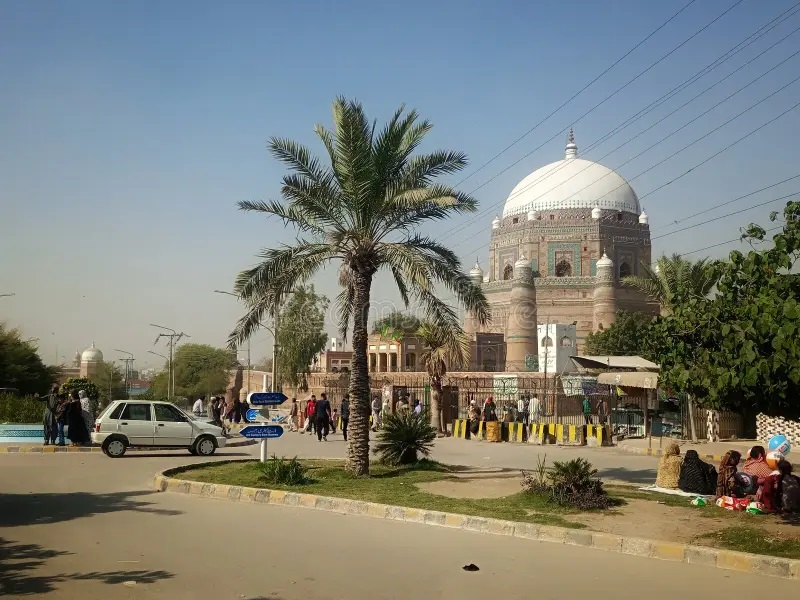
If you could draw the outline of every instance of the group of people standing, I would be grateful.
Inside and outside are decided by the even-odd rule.
[[[304,425],[300,433],[313,432],[317,434],[318,442],[326,441],[330,432],[335,433],[338,419],[341,418],[341,429],[344,439],[347,440],[347,430],[350,414],[349,395],[345,395],[342,401],[339,414],[331,405],[326,393],[322,392],[319,399],[313,393],[303,409],[305,418]],[[294,396],[291,400],[289,420],[291,431],[298,431],[301,407]]]
[[[74,390],[70,393],[60,392],[58,385],[54,385],[48,395],[40,398],[45,404],[43,413],[44,445],[65,446],[67,437],[73,446],[80,446],[91,445],[90,433],[93,428],[94,420],[91,402],[85,390]]]
[[[211,396],[207,407],[205,404],[206,396],[201,394],[193,404],[192,411],[195,416],[200,417],[205,416],[214,424],[226,430],[225,420],[229,425],[235,423],[250,423],[246,416],[249,409],[249,405],[247,401],[241,401],[238,397],[226,402],[226,398],[219,396]]]
[[[755,446],[749,450],[742,468],[738,469],[742,457],[740,452],[733,450],[727,452],[717,468],[701,460],[696,450],[688,450],[682,458],[678,444],[673,442],[665,451],[660,460],[655,485],[660,488],[680,490],[689,493],[715,497],[719,499],[743,499],[754,496],[756,502],[762,504],[764,512],[800,512],[800,478],[792,474],[792,465],[786,459],[781,459],[774,469],[767,464],[767,454],[763,446]]]

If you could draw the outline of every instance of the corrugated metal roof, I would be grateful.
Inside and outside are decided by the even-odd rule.
[[[639,356],[573,356],[572,359],[578,366],[586,368],[627,369],[659,370],[660,366]]]
[[[598,383],[626,387],[631,387],[647,389],[657,389],[658,383],[658,373],[638,371],[636,372],[609,372],[598,374]]]

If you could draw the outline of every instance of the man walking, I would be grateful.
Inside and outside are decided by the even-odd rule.
[[[327,395],[323,392],[320,399],[316,404],[316,428],[318,439],[318,441],[327,441],[327,437],[331,420],[331,407],[330,403],[327,399]]]
[[[343,436],[344,440],[347,441],[348,425],[350,413],[349,398],[349,394],[345,394],[344,398],[341,404],[341,423],[342,421],[341,429]]]
[[[293,397],[291,400],[289,420],[290,426],[290,431],[297,431],[298,429],[299,405],[298,405],[296,397]]]
[[[307,422],[305,427],[305,431],[312,431],[316,432],[316,404],[317,406],[316,396],[312,394],[311,399],[307,403],[306,410],[306,414]]]
[[[380,425],[382,405],[380,397],[375,396],[372,401],[371,406],[373,423],[372,421],[372,430],[376,432]]]
[[[44,397],[38,398],[45,403],[43,414],[44,440],[44,445],[56,444],[56,440],[58,429],[56,419],[56,412],[59,404],[58,389],[58,385],[53,385],[50,394]]]
[[[193,405],[193,414],[197,417],[202,417],[204,410],[204,403],[205,397],[204,395],[200,395]]]

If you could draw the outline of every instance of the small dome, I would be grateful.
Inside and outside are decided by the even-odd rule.
[[[94,342],[93,342],[90,348],[88,348],[82,353],[81,358],[81,362],[103,362],[103,354],[100,350],[96,348]]]
[[[532,209],[528,211],[527,216],[528,221],[532,221],[537,219],[538,217],[538,211]]]
[[[598,269],[601,268],[613,268],[613,263],[606,253],[604,252],[601,258],[597,261],[596,265]]]
[[[515,263],[514,268],[515,270],[519,268],[525,268],[530,266],[528,260],[525,256],[523,252]]]
[[[599,220],[601,216],[602,212],[599,206],[595,205],[595,206],[592,210],[591,215],[592,219]]]
[[[500,225],[500,217],[496,215],[492,222],[492,229],[498,229]]]
[[[639,217],[639,223],[641,224],[645,224],[645,225],[649,223],[649,218],[647,214],[643,208],[642,211]]]
[[[470,278],[474,280],[476,283],[483,281],[484,273],[477,260],[474,266],[469,273]]]

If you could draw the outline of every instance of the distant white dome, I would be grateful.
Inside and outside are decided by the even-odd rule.
[[[604,252],[601,258],[597,261],[596,265],[598,269],[601,268],[612,268],[613,264],[612,260],[608,257],[606,253]]]
[[[93,342],[90,348],[88,348],[82,353],[81,358],[81,362],[103,362],[103,354],[100,350],[96,348],[94,342]]]
[[[649,223],[649,218],[647,214],[643,208],[642,211],[639,217],[639,223],[641,224],[645,224],[645,225]]]
[[[469,275],[472,280],[476,282],[483,281],[484,273],[477,260],[474,266],[470,271]]]
[[[601,216],[602,212],[600,208],[596,206],[592,209],[591,215],[592,219],[597,220],[599,220]]]
[[[627,212],[638,215],[641,211],[637,195],[624,178],[611,169],[595,162],[577,158],[577,146],[571,132],[564,159],[547,165],[535,171],[523,179],[512,191],[506,201],[503,212],[504,217],[533,210],[540,211],[563,209],[590,209],[596,207],[607,210]]]
[[[492,223],[492,229],[496,229],[499,228],[500,224],[500,217],[496,215],[493,220]]]

